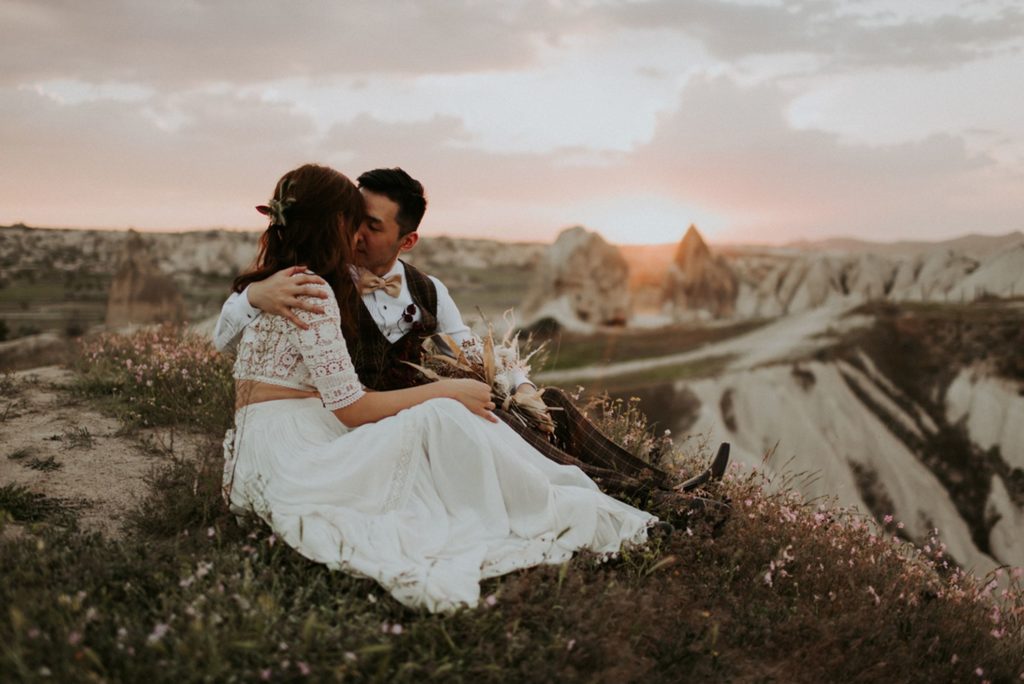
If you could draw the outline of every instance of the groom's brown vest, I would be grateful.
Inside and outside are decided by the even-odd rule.
[[[403,361],[419,362],[423,340],[437,330],[437,293],[435,285],[425,274],[403,261],[405,269],[405,278],[412,300],[421,313],[420,321],[408,324],[409,329],[404,336],[392,343],[385,337],[360,297],[356,307],[358,335],[357,340],[347,341],[356,371],[364,386],[377,391],[400,389],[422,384],[427,381],[419,372],[407,365]]]

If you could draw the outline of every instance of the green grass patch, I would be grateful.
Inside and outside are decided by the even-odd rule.
[[[561,370],[596,365],[606,365],[621,362],[660,357],[687,352],[751,332],[765,325],[768,321],[756,320],[724,326],[704,326],[690,325],[648,330],[625,330],[586,335],[563,333],[547,340],[548,366],[543,370]]]
[[[571,387],[586,381],[588,394],[610,393],[614,394],[673,382],[678,380],[695,379],[715,376],[723,372],[736,357],[730,354],[705,357],[691,361],[663,365],[633,372],[604,377],[594,380],[578,381],[572,378],[557,383],[564,387]]]
[[[0,307],[11,308],[20,308],[23,303],[34,305],[51,302],[62,302],[65,298],[65,287],[63,283],[49,280],[33,283],[11,283],[0,289]]]

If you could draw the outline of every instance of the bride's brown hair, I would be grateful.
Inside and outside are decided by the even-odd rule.
[[[365,204],[359,189],[346,176],[331,168],[314,164],[306,164],[285,174],[277,183],[272,200],[257,209],[270,216],[270,225],[260,238],[257,256],[253,267],[235,278],[232,291],[240,292],[251,283],[263,280],[278,271],[291,266],[303,265],[324,279],[333,288],[341,310],[343,331],[348,335],[354,334],[354,316],[355,286],[349,271],[352,239],[365,218]]]

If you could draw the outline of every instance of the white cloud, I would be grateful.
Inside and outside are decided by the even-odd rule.
[[[1018,180],[1016,171],[999,165],[991,156],[971,152],[963,139],[939,133],[914,142],[872,146],[845,143],[837,134],[811,130],[793,130],[784,117],[788,97],[775,87],[741,88],[724,78],[691,85],[685,93],[677,111],[663,120],[654,139],[634,157],[636,171],[661,190],[698,201],[710,209],[746,218],[731,227],[734,238],[774,240],[777,231],[804,235],[845,233],[877,238],[898,235],[948,235],[980,228],[990,232],[1017,229],[1024,212],[1024,198],[1013,199],[1008,191]]]
[[[839,0],[812,0],[753,6],[712,0],[648,0],[613,5],[612,12],[625,26],[671,28],[702,40],[712,53],[728,61],[752,55],[808,53],[827,57],[835,69],[871,66],[910,66],[944,68],[967,61],[988,57],[1010,47],[1017,53],[1024,47],[1024,10],[1018,5],[1000,2],[976,2],[977,9],[965,9],[962,3],[908,2],[880,2],[856,3]]]
[[[220,225],[238,226],[257,225],[250,207],[264,199],[280,172],[312,158],[316,142],[312,123],[281,106],[223,96],[163,99],[142,104],[100,100],[65,106],[32,91],[10,89],[0,92],[0,146],[9,162],[0,167],[0,201],[6,222],[20,220],[43,225],[173,227]],[[156,110],[172,112],[179,118],[178,125],[166,130],[153,115]]]
[[[536,52],[570,15],[553,13],[545,3],[511,3],[500,8],[468,0],[440,0],[382,3],[369,0],[282,3],[275,0],[249,0],[245,2],[197,2],[190,0],[101,0],[28,3],[23,0],[0,0],[0,62],[5,65],[0,83],[19,83],[57,78],[106,81],[115,80],[165,87],[186,88],[218,81],[236,82],[341,74],[454,72],[517,67],[531,63]]]
[[[97,0],[93,2],[0,0],[0,144],[6,159],[0,174],[0,222],[22,220],[43,224],[178,226],[259,224],[250,208],[283,171],[307,160],[334,164],[351,175],[375,166],[402,165],[425,181],[432,198],[427,230],[547,239],[563,226],[585,221],[613,236],[644,231],[659,239],[695,221],[733,238],[859,233],[889,236],[1019,228],[1024,207],[1017,195],[1024,162],[1024,126],[1019,122],[1022,12],[1018,2],[983,1],[962,6],[952,0],[752,2],[611,2],[523,0],[499,5],[468,0],[298,3]]]

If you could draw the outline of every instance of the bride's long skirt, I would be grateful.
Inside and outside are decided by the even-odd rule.
[[[379,422],[348,430],[316,398],[272,401],[250,405],[237,411],[235,434],[226,440],[225,480],[232,510],[256,512],[287,543],[309,559],[374,579],[405,605],[441,612],[478,604],[480,580],[538,564],[564,562],[578,549],[616,553],[624,543],[643,543],[653,516],[603,494],[577,467],[557,465],[536,451],[503,423],[494,424],[474,415],[454,400],[434,399]]]

